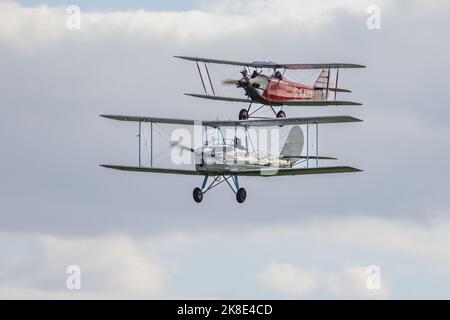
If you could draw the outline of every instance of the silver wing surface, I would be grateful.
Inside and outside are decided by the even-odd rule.
[[[105,168],[118,170],[123,171],[145,172],[161,173],[168,174],[190,175],[205,175],[202,173],[200,173],[195,170],[184,170],[176,169],[160,168],[138,167],[132,166],[110,165],[103,164],[99,166],[101,166]]]
[[[303,168],[277,169],[268,169],[237,171],[236,175],[241,176],[261,176],[265,177],[276,176],[292,176],[296,175],[319,174],[344,173],[357,172],[361,172],[362,170],[355,168],[347,166],[334,166],[332,167],[325,167]]]
[[[122,121],[143,122],[148,122],[168,124],[193,125],[197,125],[213,127],[233,127],[237,126],[246,127],[260,127],[281,126],[290,125],[313,124],[327,124],[338,123],[361,122],[362,120],[349,116],[326,116],[308,117],[286,118],[262,119],[236,120],[223,120],[225,121],[218,120],[208,121],[180,119],[149,117],[144,117],[121,115],[100,115],[103,117],[110,119]]]
[[[197,123],[201,123],[201,121],[190,120],[184,119],[160,118],[156,117],[142,117],[138,116],[118,115],[105,115],[107,114],[99,116],[110,119],[122,121],[139,122],[149,122],[167,124],[191,125],[195,125]]]
[[[199,171],[161,168],[137,167],[131,166],[109,165],[100,165],[103,167],[116,170],[138,172],[160,173],[169,174],[189,175],[214,176],[218,175],[253,176],[260,176],[264,177],[277,176],[292,176],[297,175],[320,174],[342,173],[359,172],[363,170],[347,166],[322,167],[308,168],[275,169],[271,169],[235,170],[212,171],[204,170]]]

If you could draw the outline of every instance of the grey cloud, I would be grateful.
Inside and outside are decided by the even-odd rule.
[[[448,45],[442,42],[448,25],[446,6],[441,12],[423,13],[419,8],[399,2],[395,9],[384,12],[382,31],[368,31],[365,26],[365,16],[339,12],[334,19],[312,33],[290,32],[282,26],[268,29],[258,25],[250,38],[237,34],[207,41],[177,43],[171,39],[138,41],[112,35],[87,43],[74,35],[44,50],[24,53],[5,45],[0,46],[1,67],[3,80],[0,89],[2,110],[1,127],[2,166],[1,205],[3,231],[39,232],[64,235],[78,235],[123,232],[140,235],[171,229],[238,228],[245,226],[295,221],[319,216],[363,214],[425,220],[439,212],[447,212],[449,187],[446,181],[449,154],[445,147],[449,141],[448,116]],[[181,94],[202,90],[193,65],[172,59],[176,53],[248,60],[266,58],[281,61],[351,61],[367,64],[368,69],[344,73],[343,84],[354,90],[351,98],[365,102],[361,109],[288,110],[288,115],[333,114],[351,114],[366,120],[361,124],[324,127],[321,131],[321,152],[327,155],[338,155],[340,163],[354,165],[367,170],[361,174],[290,178],[242,179],[249,192],[248,203],[237,205],[228,190],[219,189],[209,195],[200,206],[193,204],[190,191],[201,182],[196,178],[118,173],[99,168],[97,164],[105,162],[136,163],[136,128],[126,124],[119,124],[97,117],[102,113],[117,113],[194,118],[235,118],[240,106],[194,100]],[[213,67],[217,81],[239,70]],[[302,77],[294,73],[289,73],[291,78]]]

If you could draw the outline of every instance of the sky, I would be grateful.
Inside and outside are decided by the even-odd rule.
[[[0,204],[0,297],[32,299],[127,298],[147,299],[212,298],[233,299],[368,299],[449,298],[450,276],[450,227],[449,144],[450,140],[448,84],[450,46],[445,42],[450,6],[447,1],[327,1],[254,0],[145,2],[129,1],[8,1],[0,1],[0,91],[2,116],[0,120],[1,165]],[[234,119],[242,105],[203,101],[182,95],[186,92],[202,92],[194,64],[172,58],[176,54],[249,61],[266,59],[284,63],[338,62],[365,64],[367,69],[343,71],[341,85],[354,91],[346,98],[364,103],[362,107],[286,108],[288,116],[349,115],[365,120],[361,123],[323,126],[320,130],[320,153],[340,158],[335,164],[359,167],[365,172],[352,174],[240,179],[249,196],[242,206],[224,186],[207,195],[200,205],[192,201],[192,189],[202,183],[198,177],[113,172],[99,167],[100,163],[137,164],[137,126],[99,118],[103,113],[202,119]],[[240,90],[219,85],[222,79],[239,77],[238,67],[209,66],[218,94],[240,96]],[[162,140],[156,144],[156,166],[167,166],[168,156],[163,143],[171,127],[157,130]],[[81,29],[67,29],[67,5],[78,5],[81,10]],[[78,265],[81,271],[81,290],[67,289],[67,266]],[[381,29],[372,31],[366,26],[371,5],[380,7]],[[381,289],[368,289],[368,266],[379,266]],[[311,73],[287,72],[286,77],[295,80],[311,79]]]

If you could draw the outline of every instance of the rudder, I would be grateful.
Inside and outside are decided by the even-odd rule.
[[[300,126],[293,126],[290,131],[285,143],[282,148],[280,155],[282,157],[287,157],[285,158],[294,157],[299,157],[301,156],[304,144],[304,137],[303,132]]]

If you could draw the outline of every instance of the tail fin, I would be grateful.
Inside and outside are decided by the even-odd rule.
[[[280,155],[282,157],[287,157],[285,158],[294,157],[301,157],[302,152],[304,144],[304,137],[302,129],[298,126],[293,126],[290,131],[285,143],[282,148]]]

